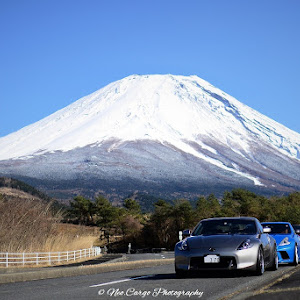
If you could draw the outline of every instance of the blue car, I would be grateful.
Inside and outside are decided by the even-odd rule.
[[[278,259],[279,263],[288,263],[296,266],[299,262],[300,248],[300,240],[293,227],[289,222],[264,222],[260,224],[262,224],[263,228],[269,228],[272,230],[268,233],[276,240],[277,246]]]

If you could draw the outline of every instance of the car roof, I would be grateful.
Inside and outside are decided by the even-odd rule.
[[[214,218],[209,218],[201,220],[202,221],[217,220],[230,220],[228,219],[232,220],[230,219],[243,220],[249,220],[258,221],[257,218],[253,217],[218,217]]]
[[[260,224],[287,224],[292,226],[290,222],[263,222]]]

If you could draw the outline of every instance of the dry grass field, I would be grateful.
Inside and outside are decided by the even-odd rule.
[[[44,246],[45,251],[65,251],[81,249],[89,248],[93,246],[98,246],[99,236],[99,227],[90,227],[86,226],[69,224],[57,223],[54,227]]]
[[[97,244],[99,239],[99,228],[95,227],[89,227],[77,225],[60,223],[62,218],[61,213],[53,211],[51,204],[44,201],[36,197],[19,190],[5,187],[1,187],[0,192],[0,252],[49,252],[75,250],[87,248]]]

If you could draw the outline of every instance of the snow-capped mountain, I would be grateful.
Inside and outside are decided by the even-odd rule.
[[[143,76],[134,75],[115,82],[83,98],[47,117],[14,133],[0,139],[0,174],[26,177],[52,181],[81,179],[92,182],[101,189],[100,181],[125,182],[136,182],[139,187],[145,183],[160,186],[163,180],[171,188],[173,183],[180,189],[180,185],[187,187],[214,186],[218,185],[225,188],[233,186],[258,187],[286,191],[300,189],[300,135],[245,105],[229,95],[196,76],[151,75]]]

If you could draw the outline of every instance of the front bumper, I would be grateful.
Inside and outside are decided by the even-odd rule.
[[[257,261],[258,245],[252,245],[254,246],[248,249],[238,250],[216,249],[213,253],[208,251],[207,248],[203,249],[193,249],[182,251],[175,249],[175,268],[179,270],[191,271],[204,270],[225,270],[244,269],[255,270]],[[217,263],[206,263],[204,259],[205,255],[216,255],[220,257],[220,261]]]
[[[277,246],[278,260],[279,263],[293,263],[294,259],[295,245],[293,244],[289,244],[291,245],[283,246]]]

